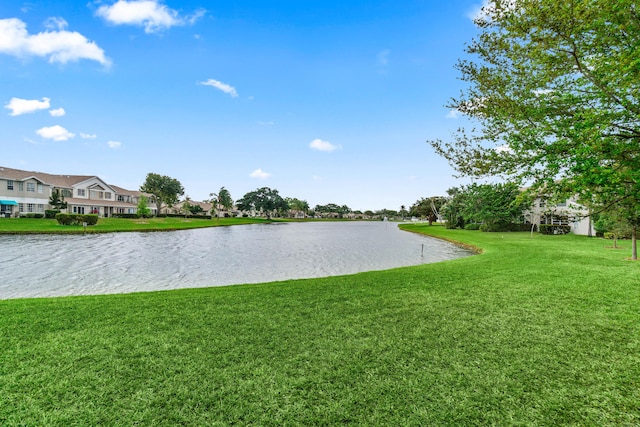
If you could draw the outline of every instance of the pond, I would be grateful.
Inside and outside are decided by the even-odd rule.
[[[470,252],[443,241],[399,230],[396,224],[385,222],[307,222],[262,224],[196,229],[171,232],[120,233],[75,235],[0,235],[2,275],[0,286],[0,299],[35,297],[106,294],[266,282],[293,279],[323,277],[436,262],[467,256]]]

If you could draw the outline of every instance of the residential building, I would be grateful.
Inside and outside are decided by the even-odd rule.
[[[543,224],[556,225],[569,225],[572,233],[580,235],[596,235],[590,218],[588,209],[572,198],[564,202],[556,204],[550,204],[542,198],[537,198],[533,203],[530,209],[524,211],[524,215],[525,221],[538,226]]]
[[[115,214],[136,213],[139,197],[144,193],[124,189],[116,186],[110,185],[97,176],[81,175],[59,175],[0,167],[0,215],[5,216],[17,216],[28,213],[43,213],[50,208],[49,199],[53,192],[59,192],[67,203],[67,212],[81,214],[97,214],[103,217],[109,217]],[[155,209],[150,200],[149,208],[153,214]]]

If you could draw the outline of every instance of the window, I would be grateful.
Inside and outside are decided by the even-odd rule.
[[[31,203],[28,203],[27,206],[27,212],[34,212],[34,209],[35,205]]]
[[[78,196],[83,197],[85,197],[86,196],[85,189],[77,189],[77,192]]]
[[[104,194],[104,198],[107,199],[111,199],[112,197],[110,192],[105,192]]]
[[[22,192],[23,190],[24,192],[24,183],[22,182],[18,182],[18,191]]]
[[[19,206],[19,212],[24,212],[24,205],[23,203],[19,203],[18,208]]]
[[[117,197],[117,201],[122,202],[126,201],[124,200],[124,196],[122,195],[118,195]],[[122,211],[121,213],[123,213]]]
[[[35,192],[35,183],[31,182],[27,182],[27,192]]]
[[[73,208],[73,212],[77,214],[84,214],[85,212],[85,210],[83,206],[74,206]]]
[[[14,189],[14,181],[12,180],[8,180],[7,183],[7,190],[13,191]]]
[[[37,212],[41,212],[40,213],[44,212],[44,205],[42,204],[38,204],[37,207]]]
[[[71,190],[67,189],[62,189],[61,192],[62,196],[66,198],[69,197],[73,197],[73,194]]]
[[[102,191],[90,190],[90,198],[93,199],[104,199],[104,194]]]
[[[38,184],[37,186],[38,190],[38,193],[42,194],[43,192],[44,186],[42,184]]]

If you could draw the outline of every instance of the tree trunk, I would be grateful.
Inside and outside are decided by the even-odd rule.
[[[636,240],[637,234],[637,227],[635,224],[632,229],[632,260],[637,260],[637,238]]]

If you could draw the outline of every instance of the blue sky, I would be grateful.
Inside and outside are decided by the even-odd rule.
[[[454,66],[476,31],[470,16],[481,6],[481,0],[436,1],[328,0],[133,1],[3,1],[0,7],[1,166],[52,173],[97,175],[112,184],[136,190],[150,171],[178,179],[190,198],[201,201],[224,185],[236,200],[256,188],[267,186],[278,190],[282,196],[307,200],[310,205],[334,203],[361,210],[408,207],[421,197],[444,194],[447,188],[464,183],[452,177],[452,168],[434,153],[427,140],[448,137],[462,122],[444,106],[459,93],[462,83]]]

